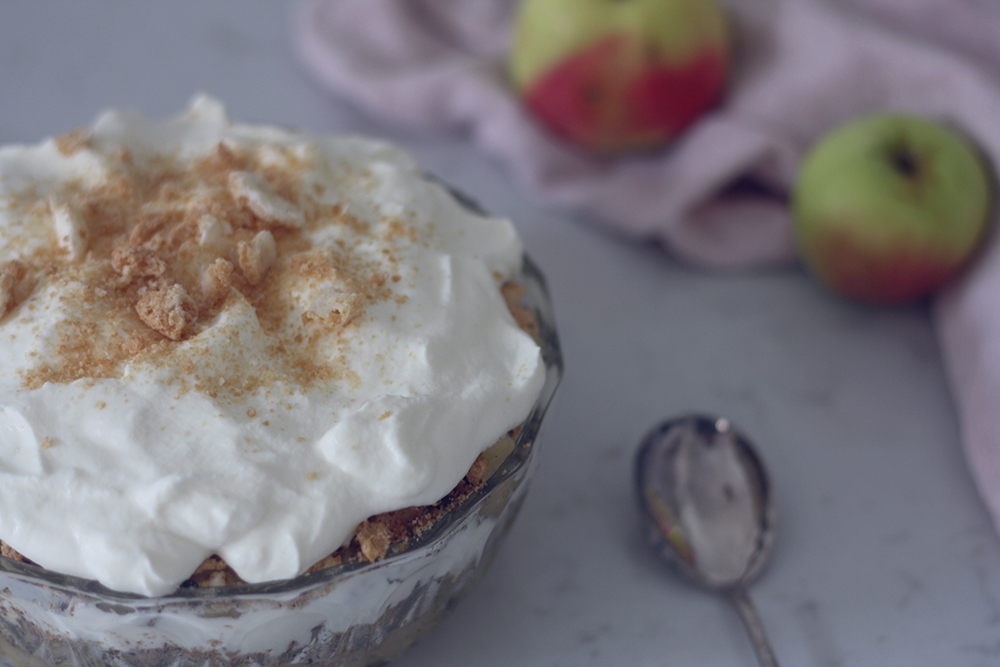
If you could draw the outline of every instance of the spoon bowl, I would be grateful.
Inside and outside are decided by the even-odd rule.
[[[703,587],[726,594],[735,603],[750,634],[761,666],[768,667],[777,665],[762,625],[745,590],[746,586],[761,573],[773,546],[776,509],[766,469],[750,442],[724,418],[701,415],[684,415],[667,420],[651,430],[643,440],[636,455],[635,484],[646,537],[658,554],[678,572]]]

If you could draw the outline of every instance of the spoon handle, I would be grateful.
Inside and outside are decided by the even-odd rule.
[[[740,614],[749,634],[757,656],[760,667],[779,667],[768,639],[763,625],[748,595],[743,587],[738,586],[731,591],[730,596]]]

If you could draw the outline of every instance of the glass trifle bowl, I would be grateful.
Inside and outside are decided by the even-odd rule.
[[[264,579],[258,570],[249,569],[254,577],[243,577],[238,564],[248,553],[239,549],[223,552],[234,557],[224,559],[213,554],[178,586],[170,580],[158,580],[161,589],[150,594],[108,584],[117,574],[112,567],[105,577],[63,573],[68,569],[50,566],[21,546],[34,544],[20,533],[31,522],[0,516],[0,527],[15,537],[11,546],[6,535],[0,534],[2,553],[0,557],[0,664],[33,666],[51,664],[101,666],[285,665],[300,664],[342,665],[374,665],[388,662],[421,636],[428,632],[482,576],[515,518],[537,463],[539,430],[562,373],[562,358],[550,299],[542,275],[528,256],[520,254],[516,263],[507,259],[507,265],[519,267],[510,275],[482,273],[481,284],[496,284],[514,321],[502,326],[518,330],[534,341],[542,373],[538,373],[537,391],[523,403],[528,413],[520,412],[516,421],[510,421],[493,445],[485,447],[479,443],[464,462],[458,475],[481,450],[470,469],[448,493],[454,480],[430,501],[386,507],[370,514],[345,541],[340,531],[335,539],[319,537],[321,546],[332,541],[334,551],[318,551],[314,545],[309,553],[331,554],[317,562],[315,555],[308,558],[317,564],[293,576]],[[52,198],[27,205],[32,215],[54,219],[62,246],[50,262],[69,264],[107,252],[110,258],[98,267],[114,279],[101,284],[119,289],[118,302],[127,301],[129,279],[145,281],[134,293],[139,302],[133,308],[142,322],[114,325],[142,327],[144,322],[161,334],[152,348],[163,354],[171,354],[171,341],[183,346],[225,318],[218,314],[233,300],[233,289],[244,289],[263,322],[269,317],[275,322],[280,315],[263,311],[270,297],[263,286],[265,274],[280,274],[283,250],[300,251],[305,243],[296,238],[300,227],[309,227],[309,217],[296,218],[284,207],[284,199],[295,199],[295,192],[273,165],[283,160],[298,167],[317,158],[303,152],[298,135],[286,135],[274,128],[250,129],[232,125],[212,100],[196,102],[186,117],[148,132],[159,140],[195,122],[194,135],[200,142],[213,135],[202,127],[207,121],[210,130],[241,138],[266,139],[266,148],[277,141],[281,150],[253,148],[264,156],[250,166],[259,167],[262,178],[244,170],[217,186],[182,182],[167,187],[155,181],[158,199],[143,200],[142,214],[155,221],[179,219],[177,230],[163,236],[163,244],[186,248],[184,257],[197,256],[198,244],[216,250],[226,244],[218,231],[246,223],[257,236],[245,235],[247,240],[229,255],[233,260],[223,277],[233,281],[224,304],[200,308],[180,299],[149,305],[148,295],[157,292],[165,281],[163,263],[154,251],[161,252],[155,244],[129,249],[129,256],[119,250],[101,249],[96,231],[84,229],[88,219],[64,211],[62,199]],[[99,138],[127,136],[133,125],[148,131],[145,121],[118,117],[96,123],[93,137],[75,133],[33,152],[30,170],[37,170],[47,156],[58,161],[67,156],[80,162],[79,151],[99,151]],[[369,279],[367,264],[357,271],[365,280],[363,287],[378,293],[352,301],[337,292],[339,310],[331,310],[322,326],[336,326],[342,345],[345,307],[362,312],[381,301],[402,306],[408,301],[404,295],[392,301],[391,283],[406,284],[408,279],[397,276]],[[38,450],[36,459],[24,458],[0,467],[0,474],[13,481],[19,473],[26,478],[46,472],[46,466],[36,463],[57,455],[87,466],[66,443],[70,438],[43,436],[47,423],[32,426],[38,433]],[[195,226],[187,247],[182,244],[184,217],[202,211],[185,200],[181,216],[174,203],[180,195],[211,198],[214,186],[228,206],[243,207],[231,224],[221,223],[214,217]],[[17,309],[30,298],[31,290],[18,283],[33,270],[35,260],[30,257],[21,262],[0,263],[0,296],[5,297],[7,322],[24,315]],[[384,235],[392,249],[384,255],[405,256],[406,238],[418,238],[412,230],[420,226],[402,213],[393,213]],[[178,391],[174,380],[171,390],[179,400],[188,400],[192,394],[210,393],[219,419],[231,417],[215,392],[233,391],[231,386],[205,389],[200,385]],[[257,437],[264,408],[236,403],[237,422],[254,426],[246,432]],[[76,385],[55,374],[65,372],[56,366],[43,369],[48,380],[35,382],[30,388],[45,391]],[[215,289],[219,274],[217,260],[199,283],[190,283],[188,292]],[[91,557],[86,548],[103,548],[101,526],[96,527],[96,544],[76,535],[68,536],[84,546],[82,556]],[[234,149],[220,143],[208,167],[217,168],[220,157],[232,162]],[[362,177],[389,168],[377,161],[362,171],[360,193],[372,190]],[[481,214],[473,202],[452,191],[448,196],[462,208]],[[316,305],[301,316],[302,327],[317,326]],[[243,436],[250,456],[258,456],[267,446]],[[282,216],[261,242],[261,219]],[[416,423],[430,425],[425,433],[452,433],[436,427],[433,413]],[[201,527],[197,520],[167,506],[168,518],[175,521],[178,515]],[[281,427],[280,416],[273,416],[262,423],[273,433]],[[391,149],[379,146],[373,150],[380,159],[395,160]],[[321,484],[320,473],[310,472],[298,485]],[[137,159],[118,150],[114,155],[130,169]],[[391,421],[392,410],[377,409],[375,421]],[[104,387],[100,374],[97,380],[85,377],[84,390],[93,386]],[[358,218],[345,218],[344,228],[362,228]],[[143,230],[131,234],[140,242],[156,236]],[[0,152],[0,168],[7,159],[16,166],[18,157]],[[418,187],[416,197],[442,198],[441,192],[428,194]],[[348,187],[357,183],[352,172],[343,177]],[[165,496],[139,489],[140,498]],[[182,288],[184,275],[178,272],[177,284],[172,295]],[[64,537],[56,531],[55,537],[45,536],[54,545]],[[141,577],[123,578],[124,582],[143,584]],[[310,277],[315,276],[315,259],[309,258]],[[356,275],[342,283],[349,286],[359,283]],[[461,416],[476,426],[478,415]],[[210,527],[218,507],[204,519]],[[101,208],[96,204],[90,203],[86,216]],[[138,185],[153,191],[148,177]],[[248,379],[258,381],[267,374],[262,371]],[[271,545],[253,543],[258,550],[266,551]],[[13,398],[3,399],[17,408],[16,391]],[[238,502],[230,509],[238,518],[240,509]],[[106,422],[113,436],[117,427],[113,422]],[[317,447],[331,447],[329,440],[321,440]],[[495,395],[477,385],[473,391]],[[58,273],[50,265],[44,277]],[[65,556],[57,554],[56,562],[68,562]],[[98,565],[109,559],[99,552]],[[31,245],[19,241],[18,252]],[[105,373],[110,377],[118,373],[117,367]],[[100,411],[112,402],[99,401]],[[166,560],[154,552],[150,560]],[[337,216],[345,216],[344,207],[337,209]],[[84,513],[83,520],[92,522],[93,517]],[[101,288],[99,297],[106,298],[106,289]],[[207,498],[212,488],[200,490]],[[0,442],[0,447],[13,447],[11,443]],[[119,518],[108,513],[109,523]],[[8,237],[18,237],[16,228]],[[329,169],[341,169],[338,162]],[[321,194],[322,187],[310,188]],[[267,189],[270,183],[278,193]],[[122,481],[127,490],[130,480]],[[283,343],[279,352],[287,353]],[[417,276],[409,282],[420,283]],[[251,493],[246,502],[254,502]],[[246,531],[257,530],[251,524]],[[195,371],[206,372],[189,364]]]

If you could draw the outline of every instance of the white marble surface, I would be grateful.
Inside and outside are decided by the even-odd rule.
[[[0,143],[29,142],[88,123],[105,106],[133,107],[156,118],[174,114],[199,90],[225,99],[235,118],[288,124],[325,132],[355,131],[390,136],[408,147],[436,173],[479,198],[489,209],[515,219],[533,256],[547,273],[555,300],[568,371],[551,413],[540,469],[522,514],[488,576],[443,625],[399,660],[400,667],[459,665],[486,667],[577,665],[752,665],[753,655],[735,612],[723,600],[675,580],[646,550],[639,538],[630,481],[632,452],[643,433],[663,416],[692,409],[725,413],[756,440],[772,472],[780,510],[779,538],[771,565],[751,591],[783,665],[847,666],[992,665],[1000,663],[1000,542],[975,492],[960,450],[956,420],[927,311],[921,307],[887,310],[864,308],[829,297],[798,270],[722,275],[691,271],[654,248],[635,246],[530,200],[500,169],[459,137],[423,136],[383,125],[324,93],[300,70],[290,52],[286,4],[261,1],[174,0],[160,3],[86,2],[7,2],[0,4]]]

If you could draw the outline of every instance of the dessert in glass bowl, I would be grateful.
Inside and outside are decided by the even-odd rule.
[[[538,428],[561,374],[561,359],[546,289],[509,220],[489,216],[426,175],[409,155],[388,143],[357,137],[325,137],[269,126],[233,123],[216,100],[198,96],[183,115],[155,123],[133,113],[107,111],[91,127],[38,144],[0,148],[0,405],[0,656],[13,664],[149,665],[374,664],[388,660],[428,629],[481,573],[517,510],[531,472]]]

